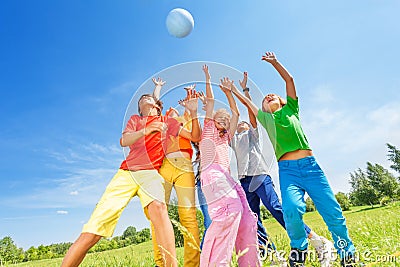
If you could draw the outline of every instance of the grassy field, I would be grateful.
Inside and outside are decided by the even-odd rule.
[[[357,248],[361,260],[369,267],[376,267],[380,266],[385,267],[400,266],[400,203],[396,203],[386,207],[354,207],[349,211],[345,213],[350,234]],[[96,253],[92,253],[87,256],[81,265],[83,267],[113,267],[154,266],[151,241],[141,244],[120,249]],[[279,250],[289,251],[289,240],[285,231],[274,219],[269,219],[263,222],[269,234],[277,246]],[[330,235],[318,212],[310,212],[305,215],[305,221],[314,231],[331,239]],[[62,259],[54,259],[50,260],[45,260],[29,262],[10,266],[21,267],[53,267],[60,266]],[[310,256],[305,266],[319,266],[318,260],[311,260],[312,254],[312,250]],[[180,266],[183,266],[183,251],[181,247],[177,251]],[[264,262],[264,266],[271,266],[269,259]],[[333,266],[340,266],[338,259]]]

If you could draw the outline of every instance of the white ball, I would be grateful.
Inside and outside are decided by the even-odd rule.
[[[170,11],[166,19],[166,23],[167,29],[170,35],[175,36],[173,37],[181,38],[185,37],[190,34],[190,33],[194,27],[194,20],[192,16],[187,10],[179,8],[177,8]]]

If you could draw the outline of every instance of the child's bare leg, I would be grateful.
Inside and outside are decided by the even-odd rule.
[[[170,267],[178,267],[176,256],[175,243],[175,239],[172,225],[170,220],[168,216],[167,208],[165,204],[154,199],[147,207],[149,218],[154,226],[156,237],[157,242],[160,247],[160,252],[164,255],[165,261],[165,266]]]
[[[81,234],[71,247],[69,249],[63,260],[61,267],[77,267],[82,261],[86,255],[89,249],[97,243],[101,238],[101,236],[90,233],[81,233]]]

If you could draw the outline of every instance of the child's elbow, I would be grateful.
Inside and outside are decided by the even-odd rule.
[[[120,138],[120,145],[121,147],[125,147],[126,145],[124,142],[123,138]]]

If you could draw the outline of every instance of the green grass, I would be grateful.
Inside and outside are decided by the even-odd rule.
[[[400,204],[399,202],[389,206],[372,208],[367,206],[361,207],[353,207],[350,211],[344,212],[351,237],[357,249],[361,259],[368,266],[378,267],[380,266],[385,267],[400,266]],[[96,253],[89,253],[81,265],[83,267],[115,267],[154,266],[151,241],[141,244],[120,249]],[[263,222],[269,234],[279,250],[289,251],[289,240],[285,231],[274,219],[269,219]],[[320,215],[316,212],[306,213],[304,217],[305,222],[317,233],[331,239],[331,236]],[[8,265],[14,267],[52,267],[60,266],[62,259],[34,261],[15,265]],[[177,255],[181,266],[183,266],[183,248],[177,248]],[[306,266],[319,266],[319,262],[308,259]],[[340,267],[338,259],[334,264],[335,267]],[[270,266],[268,259],[263,266]],[[393,255],[398,255],[395,259]],[[397,262],[392,262],[394,258]]]

